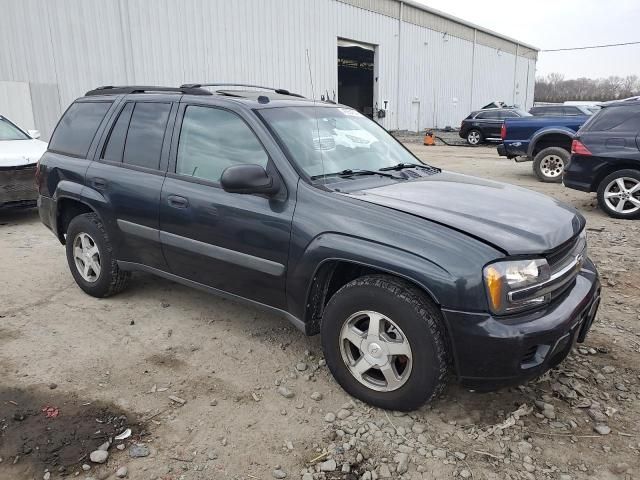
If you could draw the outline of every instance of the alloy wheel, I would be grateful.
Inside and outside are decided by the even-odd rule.
[[[383,314],[373,311],[360,311],[350,316],[344,323],[340,333],[340,348],[343,360],[349,371],[358,382],[371,389],[378,391],[387,392],[397,390],[405,384],[411,373],[413,358],[411,347],[406,336],[397,324]]]
[[[634,178],[628,177],[620,177],[610,182],[606,187],[604,193],[604,200],[608,208],[616,212],[623,214],[632,214],[640,209],[640,181]]]
[[[92,283],[98,280],[101,271],[100,256],[99,250],[93,238],[87,233],[82,232],[75,236],[73,247],[73,252],[74,260],[77,270],[85,281]]]
[[[473,145],[477,145],[480,141],[480,133],[476,131],[470,131],[467,138],[469,143]]]
[[[561,175],[564,169],[564,162],[562,158],[557,155],[550,154],[546,156],[541,160],[540,165],[540,170],[545,177],[552,178],[556,178]]]

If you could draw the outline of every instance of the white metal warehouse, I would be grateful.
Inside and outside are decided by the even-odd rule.
[[[385,128],[416,131],[431,127],[457,126],[469,112],[495,100],[528,108],[532,105],[537,49],[525,44],[410,1],[379,0],[0,0],[0,113],[26,128],[38,128],[47,139],[61,113],[73,99],[98,86],[131,84],[176,86],[185,83],[210,82],[239,82],[279,87],[311,97],[333,99],[353,106],[378,120]]]

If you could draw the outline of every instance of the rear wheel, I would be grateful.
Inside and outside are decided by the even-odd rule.
[[[371,275],[359,278],[347,284],[332,296],[324,312],[322,324],[322,343],[327,364],[337,381],[348,393],[368,403],[382,408],[406,411],[414,409],[438,395],[444,387],[447,370],[447,359],[441,315],[437,308],[425,294],[409,283],[391,276],[381,275]]]
[[[110,296],[123,290],[126,286],[130,277],[130,273],[120,270],[114,257],[112,246],[105,229],[99,217],[94,212],[75,216],[69,224],[66,234],[66,251],[69,267],[74,278],[79,287],[88,294],[100,298]]]
[[[473,129],[468,132],[466,139],[468,144],[473,145],[471,146],[476,146],[482,143],[483,139],[483,135],[480,131],[476,129]]]
[[[600,183],[597,194],[598,202],[601,209],[611,217],[623,219],[631,219],[640,218],[640,171],[628,169],[617,171],[609,175]]]
[[[568,162],[571,154],[566,150],[560,147],[549,147],[542,150],[535,155],[533,162],[533,170],[535,174],[541,182],[554,183],[560,183],[562,180],[562,174],[565,166]]]

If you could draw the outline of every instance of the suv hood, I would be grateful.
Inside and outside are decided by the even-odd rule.
[[[510,255],[527,254],[540,254],[554,249],[578,234],[585,226],[585,219],[575,209],[552,198],[523,188],[450,172],[444,172],[434,175],[404,182],[352,192],[352,197],[407,213],[454,228],[491,244]]]

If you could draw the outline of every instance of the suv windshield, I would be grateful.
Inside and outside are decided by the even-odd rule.
[[[17,127],[3,117],[0,117],[0,141],[23,140],[29,139],[29,137]]]
[[[303,107],[283,107],[264,109],[259,112],[286,147],[296,163],[310,177],[338,174],[348,170],[366,170],[375,171],[400,164],[423,164],[402,146],[389,134],[374,122],[352,109],[320,106],[307,106]]]

